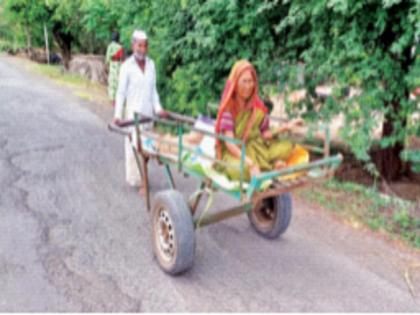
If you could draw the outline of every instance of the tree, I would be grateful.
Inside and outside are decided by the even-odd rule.
[[[33,43],[37,46],[42,42],[42,30],[43,24],[41,23],[47,19],[47,13],[44,6],[40,6],[38,0],[16,0],[12,1],[10,0],[3,3],[5,12],[4,15],[10,20],[22,27],[26,38],[26,50],[31,59],[33,56]]]
[[[27,40],[27,49],[30,56],[32,55],[32,44],[34,41],[36,46],[42,46],[44,38],[44,23],[51,32],[57,45],[59,46],[62,56],[64,65],[67,70],[71,55],[71,51],[73,44],[78,43],[79,39],[83,38],[82,28],[80,22],[80,7],[83,0],[62,1],[58,0],[4,0],[5,16],[9,16],[10,20],[19,25],[24,29]]]
[[[55,41],[59,47],[61,52],[64,67],[68,69],[71,58],[72,50],[73,46],[79,44],[80,40],[85,40],[83,30],[81,23],[81,7],[83,3],[83,0],[62,1],[60,0],[49,0],[44,2],[44,4],[39,4],[45,6],[49,15],[48,21]]]
[[[109,43],[112,32],[118,29],[117,25],[121,12],[119,10],[118,2],[113,0],[84,0],[81,8],[81,12],[83,29],[83,33],[86,40],[83,41],[79,41],[80,49],[86,52],[100,54],[105,54],[107,44]],[[121,4],[120,0],[119,4]]]
[[[329,98],[318,114],[328,118],[334,113],[342,112],[346,114],[347,128],[343,131],[343,135],[359,159],[370,162],[369,150],[373,144],[371,133],[376,120],[372,113],[378,112],[384,115],[380,150],[374,154],[374,163],[384,179],[391,180],[398,178],[404,169],[400,156],[406,137],[420,131],[413,128],[408,128],[407,123],[413,113],[419,110],[416,101],[409,99],[409,94],[419,83],[414,73],[419,73],[418,50],[418,42],[420,33],[419,12],[420,4],[416,1],[387,0],[381,1],[314,0],[310,1],[280,1],[273,7],[268,7],[267,10],[287,7],[287,14],[284,19],[278,21],[276,29],[279,37],[283,39],[284,44],[281,49],[285,64],[284,80],[290,83],[298,62],[305,63],[305,87],[314,95],[314,86],[326,80],[336,85],[335,95]],[[347,99],[340,98],[342,87],[358,87],[362,93]]]

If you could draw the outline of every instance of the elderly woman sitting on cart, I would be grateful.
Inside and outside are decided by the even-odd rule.
[[[244,59],[235,63],[232,69],[224,90],[216,122],[216,132],[221,133],[228,137],[240,139],[246,143],[245,168],[244,179],[249,180],[250,176],[254,176],[262,172],[281,168],[289,165],[309,161],[309,153],[301,147],[294,144],[288,140],[278,140],[275,135],[284,131],[290,130],[303,122],[297,119],[285,124],[277,130],[273,131],[269,129],[269,112],[258,95],[258,83],[256,71],[252,64]],[[216,141],[216,148],[217,158],[229,163],[239,165],[241,156],[241,147],[225,141]],[[224,170],[230,179],[237,180],[241,177],[239,168],[227,166]]]

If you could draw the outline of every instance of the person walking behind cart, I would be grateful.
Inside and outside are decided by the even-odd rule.
[[[121,64],[124,57],[124,50],[122,46],[119,42],[119,32],[112,32],[112,40],[107,49],[106,56],[106,63],[109,67],[108,72],[108,96],[112,103],[112,106],[115,106],[115,99],[118,83],[118,78]]]
[[[118,125],[123,120],[130,120],[134,119],[134,114],[139,113],[148,116],[158,115],[162,117],[167,115],[161,106],[156,84],[156,74],[155,65],[152,59],[147,55],[148,49],[148,38],[146,33],[141,30],[134,30],[131,41],[133,54],[122,64],[120,72],[117,92],[114,119],[114,123]],[[125,143],[125,157],[126,179],[127,183],[132,186],[139,186],[139,194],[144,194],[145,188],[139,171],[137,167],[135,157],[130,142],[127,136]],[[136,135],[132,127],[132,141],[137,146]],[[150,124],[141,126],[148,129],[154,126]]]

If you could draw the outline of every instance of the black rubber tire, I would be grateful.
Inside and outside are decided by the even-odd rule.
[[[195,253],[195,233],[192,215],[189,207],[181,193],[175,190],[168,190],[157,193],[154,199],[152,213],[152,236],[154,253],[161,268],[167,273],[173,275],[179,274],[187,270],[192,267]],[[164,218],[168,214],[170,224],[167,226],[172,226],[169,231],[173,230],[171,239],[175,248],[173,256],[168,259],[168,255],[166,256],[162,248],[160,239],[158,235],[158,231],[161,218],[161,214]],[[162,214],[163,208],[165,212],[165,215]]]
[[[265,199],[258,206],[248,213],[248,217],[254,229],[261,235],[269,239],[274,239],[278,237],[286,231],[291,221],[292,213],[292,199],[290,193],[284,193],[278,196]],[[271,211],[267,215],[263,210],[268,209]]]

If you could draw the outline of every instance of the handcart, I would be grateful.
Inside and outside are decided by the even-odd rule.
[[[133,120],[107,125],[110,130],[136,140],[131,142],[136,161],[145,186],[145,198],[147,209],[151,214],[153,249],[160,267],[166,272],[173,275],[187,271],[193,264],[195,249],[195,230],[226,219],[246,213],[253,228],[265,238],[272,239],[279,237],[289,226],[292,214],[292,206],[291,191],[308,183],[329,178],[342,161],[342,154],[330,155],[330,137],[328,128],[324,127],[325,134],[323,147],[301,143],[307,150],[315,155],[322,156],[318,159],[313,159],[305,163],[263,173],[252,177],[248,183],[244,179],[245,143],[240,140],[193,127],[196,119],[169,112],[167,118],[147,117],[136,113]],[[240,172],[240,180],[233,184],[222,174],[216,172],[213,166],[220,165],[226,166],[226,162],[199,151],[183,142],[183,135],[191,130],[209,137],[236,144],[241,147],[241,159],[239,165],[228,165],[232,167],[238,167]],[[157,149],[148,145],[148,141],[165,141],[153,130],[142,128],[146,124],[160,124],[177,131],[177,143],[167,143],[177,147],[176,153],[161,152]],[[151,201],[150,180],[148,174],[148,163],[149,159],[155,159],[164,169],[168,181],[169,189],[156,192]],[[186,176],[198,179],[199,187],[186,201],[177,188],[172,173],[174,169]],[[228,194],[239,202],[237,206],[217,212],[209,211],[213,201],[213,195],[217,191]],[[200,209],[200,200],[204,195],[208,195],[204,208]],[[207,162],[191,163],[191,156]],[[211,166],[203,169],[203,165]]]

